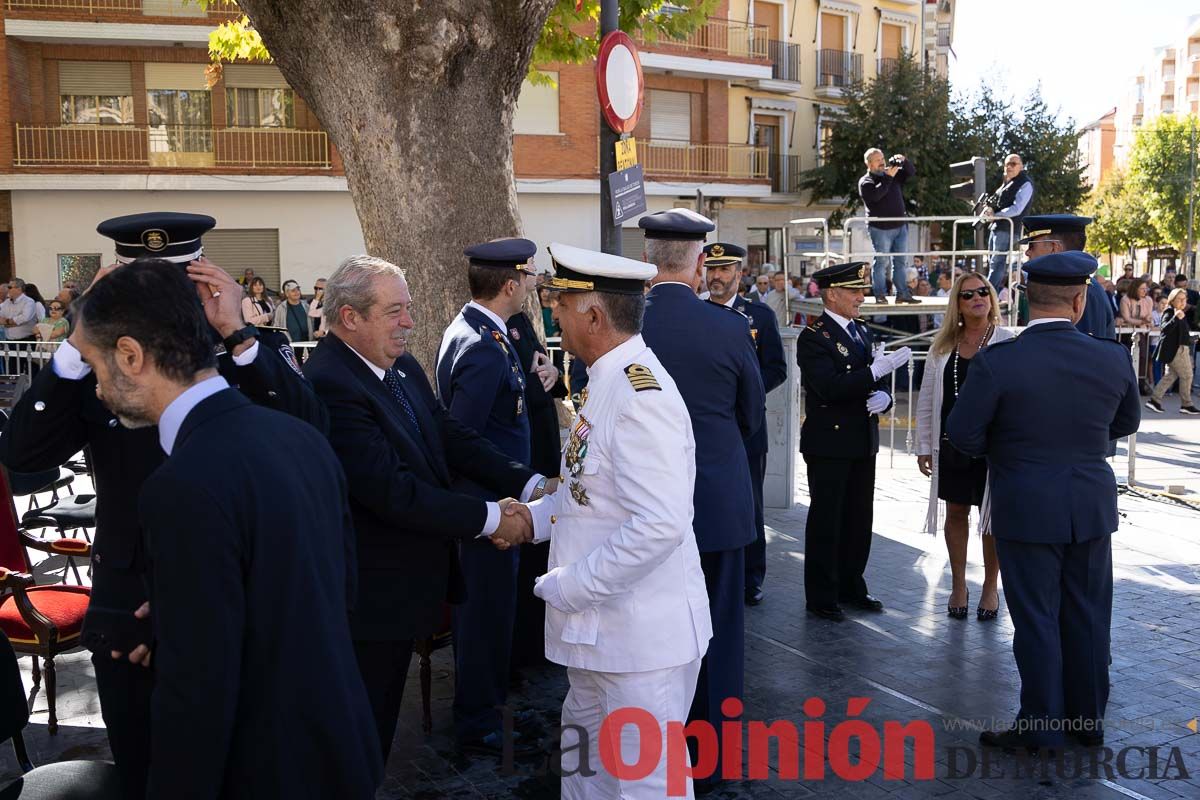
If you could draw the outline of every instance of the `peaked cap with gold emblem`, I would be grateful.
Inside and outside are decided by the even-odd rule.
[[[114,240],[117,263],[128,263],[142,257],[162,258],[173,263],[187,264],[203,255],[201,236],[215,226],[216,220],[211,216],[187,213],[167,212],[151,212],[111,218],[100,223],[97,227],[97,233]]]
[[[833,288],[864,289],[871,288],[868,262],[858,261],[852,261],[842,264],[837,264],[824,268],[812,274],[812,278],[820,289]]]
[[[724,242],[714,242],[704,246],[705,262],[707,266],[724,266],[736,264],[742,261],[746,255],[746,250],[738,245]]]

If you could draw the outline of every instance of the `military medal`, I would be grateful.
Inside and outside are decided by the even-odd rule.
[[[588,387],[585,386],[581,391],[580,396],[580,411],[582,408],[586,404],[588,396]]]
[[[498,331],[493,330],[491,333],[493,337],[501,347],[506,355],[506,356],[510,353],[503,335]]]
[[[850,354],[848,349],[840,342],[835,345],[838,351],[841,355],[848,358]]]
[[[752,337],[752,340],[756,341],[758,332],[757,329],[752,327],[750,330],[750,333]]]
[[[580,482],[576,480],[572,480],[570,484],[570,491],[573,498],[578,505],[583,506],[589,506],[590,500],[585,489]]]
[[[583,462],[586,457],[588,448],[588,437],[590,433],[590,424],[585,417],[581,414],[570,435],[565,454],[565,462],[569,473],[573,478],[581,474],[583,467]]]
[[[516,406],[516,415],[521,416],[523,412],[524,408],[524,394],[517,395]]]

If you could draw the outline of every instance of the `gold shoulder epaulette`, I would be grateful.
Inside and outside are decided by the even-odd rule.
[[[661,390],[661,387],[657,381],[649,368],[639,364],[634,363],[627,366],[624,370],[630,383],[635,391],[657,390]]]

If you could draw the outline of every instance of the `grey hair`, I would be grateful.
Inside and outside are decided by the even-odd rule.
[[[325,318],[332,325],[340,325],[340,310],[347,305],[364,316],[368,315],[375,300],[372,284],[376,276],[405,277],[403,269],[381,258],[361,254],[346,258],[326,281],[326,293],[324,302]]]
[[[596,292],[586,292],[575,298],[575,309],[577,313],[585,313],[595,307],[601,307],[614,330],[619,333],[633,335],[640,334],[645,306],[645,297],[644,293],[632,294],[620,294]]]
[[[15,277],[10,279],[8,286],[14,286],[23,290],[25,289],[26,283],[23,279]]]
[[[865,163],[869,163],[874,154],[878,154],[882,156],[883,152],[878,148],[871,148],[866,150],[863,157]]]
[[[645,243],[646,261],[657,266],[660,273],[677,273],[693,271],[697,265],[705,242],[700,240],[647,239]]]

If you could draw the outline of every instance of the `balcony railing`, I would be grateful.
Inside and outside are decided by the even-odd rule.
[[[766,180],[769,176],[768,147],[743,144],[700,144],[681,141],[659,140],[649,140],[643,143],[639,142],[639,157],[648,176],[673,177],[724,180]]]
[[[162,126],[150,127],[115,125],[28,126],[16,124],[14,165],[20,167],[42,166],[59,167],[140,167],[190,169],[212,167],[329,169],[330,161],[328,139],[324,131],[265,128],[229,128],[219,129],[185,126]]]
[[[64,12],[92,15],[115,14],[138,14],[146,16],[175,17],[210,19],[237,19],[243,14],[235,5],[213,4],[205,11],[195,1],[184,3],[179,0],[4,0],[4,7],[11,11],[41,11]]]
[[[949,48],[951,45],[951,24],[942,23],[937,25],[937,46],[940,48]]]
[[[796,155],[784,155],[773,153],[768,156],[769,177],[773,193],[795,194],[800,192],[799,184],[800,172],[800,157]]]
[[[895,74],[900,69],[901,59],[897,58],[881,58],[877,60],[877,74],[881,77],[889,77]]]
[[[800,45],[774,40],[768,40],[768,55],[772,63],[772,79],[781,80],[800,82]]]
[[[721,18],[709,18],[705,23],[683,38],[660,37],[653,43],[647,42],[639,35],[638,39],[649,49],[655,49],[659,47],[684,49],[712,55],[727,56],[748,60],[766,59],[768,55],[767,27]]]
[[[848,51],[824,49],[817,51],[817,87],[845,87],[856,81],[861,80],[862,74],[862,58],[861,54]]]

